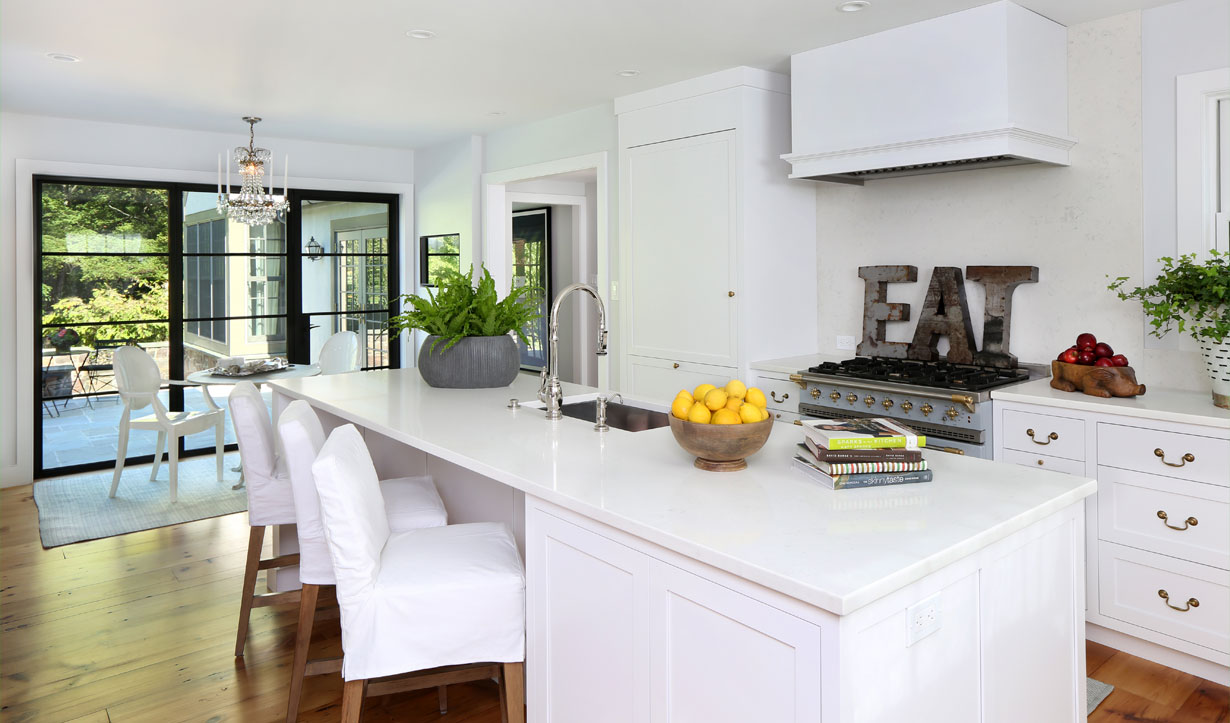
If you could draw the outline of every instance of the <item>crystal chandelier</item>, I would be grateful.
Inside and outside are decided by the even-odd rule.
[[[230,193],[230,163],[226,164],[225,194],[222,173],[223,156],[219,156],[217,209],[221,213],[238,222],[253,226],[264,225],[280,220],[289,206],[287,191],[288,173],[288,156],[284,163],[284,186],[282,195],[274,195],[274,178],[271,150],[254,147],[254,126],[262,118],[249,116],[242,119],[250,125],[250,141],[247,147],[236,147],[233,151],[233,160],[237,165],[242,182],[240,193]],[[268,191],[263,186],[266,163],[269,167]]]

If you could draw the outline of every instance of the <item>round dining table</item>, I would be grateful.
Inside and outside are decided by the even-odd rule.
[[[309,377],[321,374],[321,368],[319,364],[291,364],[287,368],[274,371],[256,373],[243,376],[236,376],[217,374],[208,369],[191,373],[186,377],[186,381],[193,384],[202,385],[204,394],[209,394],[207,387],[211,385],[233,385],[243,381],[251,382],[259,390],[263,383],[276,380],[300,377]],[[242,474],[242,465],[231,470],[241,472],[240,482],[231,489],[239,489],[243,487],[244,481]],[[279,444],[275,434],[275,445]],[[277,420],[273,420],[275,426]]]

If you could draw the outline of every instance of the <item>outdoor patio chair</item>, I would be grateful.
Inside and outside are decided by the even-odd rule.
[[[125,346],[139,346],[136,339],[120,339],[116,340],[99,340],[95,342],[94,348],[86,362],[81,367],[78,373],[86,373],[85,400],[92,409],[91,395],[98,397],[100,392],[107,388],[116,389],[113,358],[116,349]]]

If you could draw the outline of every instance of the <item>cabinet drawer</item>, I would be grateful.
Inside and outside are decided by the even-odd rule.
[[[1085,457],[1085,439],[1084,420],[1010,409],[1003,412],[1003,447],[1030,453],[1083,461]]]
[[[1224,569],[1230,569],[1230,488],[1209,485],[1099,466],[1098,530],[1101,539]]]
[[[1085,463],[1080,461],[1016,450],[1004,449],[1002,461],[1023,466],[1057,471],[1075,475],[1084,475],[1085,469]]]
[[[1100,612],[1104,615],[1224,653],[1230,652],[1230,629],[1225,622],[1230,619],[1230,572],[1103,541],[1099,543]]]
[[[760,373],[752,372],[746,382],[749,387],[758,387],[764,394],[767,401],[767,409],[773,410],[797,413],[799,401],[805,390],[792,381],[785,375],[768,375]]]
[[[1098,423],[1098,464],[1103,465],[1230,487],[1230,440],[1107,423]]]
[[[803,416],[796,412],[774,410],[771,406],[768,410],[775,420],[775,421],[792,424],[797,420],[801,420]]]
[[[681,389],[691,391],[701,384],[710,383],[720,387],[736,376],[738,370],[734,367],[716,366],[638,356],[629,356],[630,377],[626,392],[632,397],[669,404]]]

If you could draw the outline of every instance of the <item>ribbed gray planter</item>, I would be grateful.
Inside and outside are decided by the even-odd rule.
[[[430,334],[422,345],[418,360],[418,367],[422,377],[430,386],[444,388],[484,388],[503,387],[511,384],[517,376],[520,364],[520,354],[516,343],[510,335],[492,336],[464,337],[449,349],[443,349],[447,341],[443,340],[432,350],[432,345],[439,337]]]

